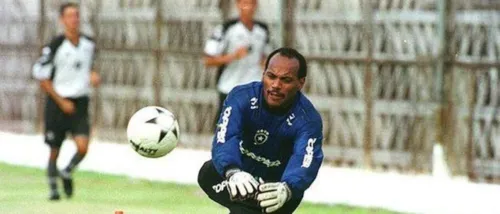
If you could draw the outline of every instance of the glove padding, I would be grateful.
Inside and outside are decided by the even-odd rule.
[[[291,191],[288,186],[285,182],[276,182],[274,183],[266,183],[259,185],[259,192],[256,198],[258,202],[260,207],[267,213],[271,213],[276,211],[284,205],[291,197]]]
[[[233,201],[239,200],[243,200],[254,197],[254,192],[256,194],[259,183],[252,175],[243,171],[234,169],[227,172],[226,174],[228,178],[228,191],[230,195],[230,200]]]

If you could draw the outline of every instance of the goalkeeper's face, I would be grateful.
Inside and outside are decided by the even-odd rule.
[[[78,8],[74,7],[67,7],[63,12],[60,17],[61,21],[67,30],[73,32],[77,32],[79,31],[80,23],[80,17]]]
[[[264,72],[262,81],[263,83],[263,95],[268,106],[273,109],[279,109],[289,107],[293,101],[298,91],[302,89],[306,78],[298,78],[299,60],[277,54],[270,59],[266,72]]]

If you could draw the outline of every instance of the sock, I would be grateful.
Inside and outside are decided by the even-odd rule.
[[[57,179],[58,173],[57,171],[56,160],[49,160],[49,162],[47,172],[50,189],[52,193],[56,193],[57,191]]]
[[[71,173],[81,161],[84,157],[86,155],[81,155],[81,154],[77,152],[73,157],[68,165],[65,169],[63,173],[61,174],[64,176],[69,177]]]

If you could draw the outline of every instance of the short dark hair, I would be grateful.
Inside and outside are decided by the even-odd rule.
[[[62,4],[59,9],[59,12],[60,16],[63,16],[64,12],[67,8],[74,7],[72,8],[77,8],[80,6],[77,3],[69,2]]]
[[[292,48],[284,47],[283,47],[273,51],[272,53],[268,55],[267,60],[266,58],[265,70],[267,70],[269,65],[270,60],[274,55],[279,54],[282,56],[293,59],[293,58],[298,60],[299,64],[298,77],[299,79],[307,76],[307,61],[306,63],[305,57],[296,50]]]

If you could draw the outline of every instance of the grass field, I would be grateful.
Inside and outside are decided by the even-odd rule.
[[[140,214],[173,213],[177,214],[192,213],[214,214],[223,213],[229,213],[226,209],[211,202],[197,186],[193,186],[133,179],[127,177],[107,175],[88,172],[76,172],[75,177],[75,197],[69,200],[64,198],[56,203],[47,201],[48,196],[45,171],[39,169],[16,166],[0,163],[0,214],[28,214],[35,213],[40,214],[44,213],[51,214],[102,214],[113,214],[115,210],[123,210],[125,214]],[[368,209],[343,206],[337,206],[302,203],[296,213],[305,214],[366,214],[373,213],[388,214],[393,212],[377,209]]]

